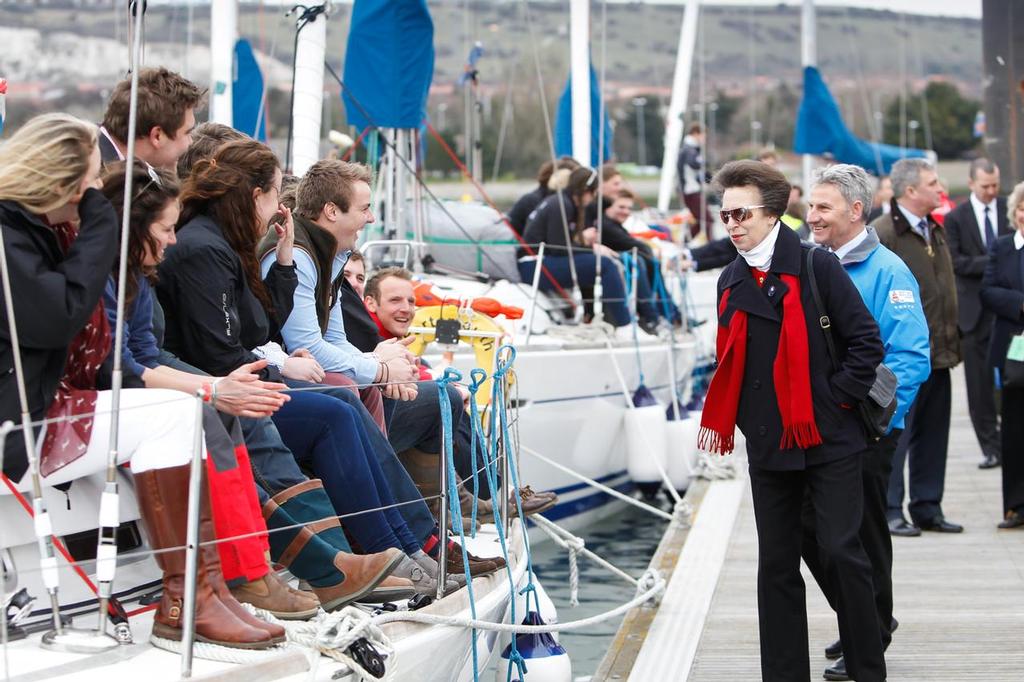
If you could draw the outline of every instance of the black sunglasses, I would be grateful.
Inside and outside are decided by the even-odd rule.
[[[727,210],[721,210],[719,213],[722,223],[728,226],[730,219],[739,224],[749,219],[752,215],[752,209],[765,207],[765,205],[753,205],[740,207]]]

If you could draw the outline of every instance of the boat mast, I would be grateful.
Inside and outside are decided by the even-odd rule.
[[[803,0],[801,16],[801,59],[803,67],[816,66],[817,59],[816,38],[816,20],[815,9],[813,0]],[[802,184],[805,191],[809,190],[814,160],[813,155],[806,154],[802,155]]]
[[[237,0],[219,0],[211,3],[210,47],[211,55],[210,121],[233,127],[233,92],[234,50],[238,36],[237,27],[238,15]]]
[[[327,11],[326,2],[306,8],[298,20],[298,34],[296,44],[292,116],[290,172],[300,177],[320,158],[320,143],[323,107],[324,81],[324,64],[326,49]]]
[[[572,119],[572,146],[574,158],[584,166],[591,166],[591,122],[590,59],[589,0],[570,0],[570,63]]]
[[[657,207],[659,211],[667,212],[676,187],[676,165],[683,135],[684,122],[683,117],[687,108],[692,64],[695,46],[700,0],[688,0],[681,28],[672,92],[665,135],[664,153],[659,188]]]

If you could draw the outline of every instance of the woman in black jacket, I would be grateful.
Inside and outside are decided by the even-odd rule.
[[[1001,376],[1004,369],[1006,357],[1012,338],[1024,332],[1024,182],[1015,187],[1007,201],[1009,222],[1015,229],[1013,234],[1000,237],[992,247],[982,283],[981,300],[984,307],[995,314],[989,352],[989,366]],[[1001,391],[1001,413],[1003,510],[1004,518],[998,527],[1004,529],[1024,527],[1024,409],[1024,388],[1004,385]]]
[[[523,235],[524,240],[535,252],[540,242],[546,243],[543,266],[562,288],[572,287],[570,256],[574,262],[579,286],[593,287],[596,275],[597,259],[601,258],[601,276],[605,311],[611,323],[617,327],[629,324],[631,317],[626,301],[625,285],[618,261],[609,254],[603,254],[594,248],[598,231],[586,220],[585,209],[595,198],[599,179],[596,171],[590,168],[580,167],[571,172],[568,188],[547,198],[530,217]],[[521,252],[518,267],[523,281],[531,282],[537,263],[537,257]],[[539,282],[540,290],[550,291],[556,288],[546,275],[542,275]]]
[[[839,593],[838,622],[850,677],[862,682],[881,681],[887,677],[874,600],[870,567],[859,539],[863,499],[860,455],[867,445],[854,405],[867,396],[884,353],[877,325],[837,258],[821,250],[812,254],[815,276],[826,311],[817,310],[806,271],[808,249],[792,231],[779,223],[788,201],[789,183],[778,170],[757,161],[738,161],[724,165],[714,180],[723,193],[722,218],[739,255],[721,274],[718,284],[718,366],[706,398],[699,439],[701,448],[722,454],[731,453],[736,425],[745,435],[759,548],[758,593],[762,676],[765,681],[808,680],[808,646],[804,583],[800,574],[802,528],[801,509],[807,494],[813,504],[817,538],[830,579]],[[834,371],[818,321],[823,314],[829,314],[841,367]]]
[[[282,174],[272,150],[260,143],[248,140],[223,144],[212,158],[198,161],[183,188],[177,243],[167,249],[156,288],[167,319],[165,346],[185,361],[211,374],[222,374],[257,358],[251,350],[270,341],[290,314],[297,279],[292,257],[293,227],[289,210],[278,203]],[[275,500],[301,499],[324,507],[322,516],[348,515],[344,524],[365,552],[386,553],[400,548],[403,553],[379,575],[386,587],[393,587],[397,599],[416,590],[425,594],[437,589],[429,574],[436,573],[436,565],[420,551],[433,529],[431,525],[414,534],[398,509],[391,488],[377,459],[356,397],[353,404],[319,392],[293,392],[288,402],[272,417],[287,448],[321,478],[333,510],[313,494],[309,481],[277,494]],[[280,213],[285,219],[274,227],[279,231],[275,262],[262,280],[256,250],[273,217]],[[281,374],[270,365],[264,370],[272,378]],[[397,468],[401,468],[393,451],[389,452]],[[339,396],[349,396],[348,390],[338,388]],[[328,610],[340,604],[324,604]]]
[[[12,281],[12,293],[31,415],[48,418],[38,467],[45,485],[54,485],[104,470],[109,442],[111,390],[97,390],[109,381],[109,360],[113,336],[100,298],[117,252],[117,220],[111,205],[99,192],[100,157],[96,127],[65,114],[48,114],[31,119],[0,148],[0,219]],[[187,488],[195,429],[193,399],[174,391],[129,389],[120,392],[120,407],[127,410],[119,425],[119,463],[130,459],[139,507],[152,547],[165,550],[154,557],[163,570],[163,592],[153,625],[154,644],[181,639],[181,608],[185,552],[172,550],[185,544],[188,496],[181,493]],[[201,552],[196,599],[195,631],[199,640],[239,648],[265,648],[273,644],[270,632],[246,622],[236,614],[242,610],[224,585],[216,550]],[[8,318],[3,318],[0,349],[4,370],[0,385],[0,418],[17,419],[18,409]],[[27,461],[21,438],[7,438],[3,473],[18,482],[26,471]],[[209,507],[204,483],[200,517],[209,520]],[[29,481],[21,480],[18,486],[25,490]]]

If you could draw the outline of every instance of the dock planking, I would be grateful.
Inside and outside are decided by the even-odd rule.
[[[997,531],[1001,510],[1001,470],[978,470],[981,454],[967,415],[962,369],[953,371],[954,405],[943,508],[949,518],[967,528],[961,535],[926,533],[917,538],[893,538],[895,614],[900,624],[886,657],[889,682],[983,680],[995,682],[1024,680],[1024,531]],[[757,542],[749,490],[744,491],[726,555],[691,666],[676,678],[699,682],[760,680],[756,587]],[[810,644],[810,680],[820,680],[827,662],[822,650],[837,637],[836,618],[805,568]],[[671,652],[644,647],[638,658],[671,656]],[[620,639],[633,633],[620,632]]]

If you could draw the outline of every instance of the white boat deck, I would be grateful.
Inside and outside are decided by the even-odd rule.
[[[995,527],[1001,516],[1001,470],[978,470],[981,454],[968,418],[962,370],[954,370],[954,412],[943,506],[948,517],[967,528],[961,536],[926,533],[917,538],[894,538],[894,575],[895,615],[900,624],[886,658],[890,682],[917,680],[960,682],[968,680],[1005,681],[1024,679],[1024,531],[998,531]],[[671,679],[710,682],[760,679],[756,586],[756,534],[747,481],[714,483],[709,486],[687,543],[664,599],[629,675],[629,680]],[[805,571],[811,654],[810,680],[820,679],[827,664],[822,649],[838,637],[835,618],[810,575]],[[704,574],[714,568],[719,551],[724,558],[717,579]],[[725,530],[726,537],[715,537],[714,532]]]

